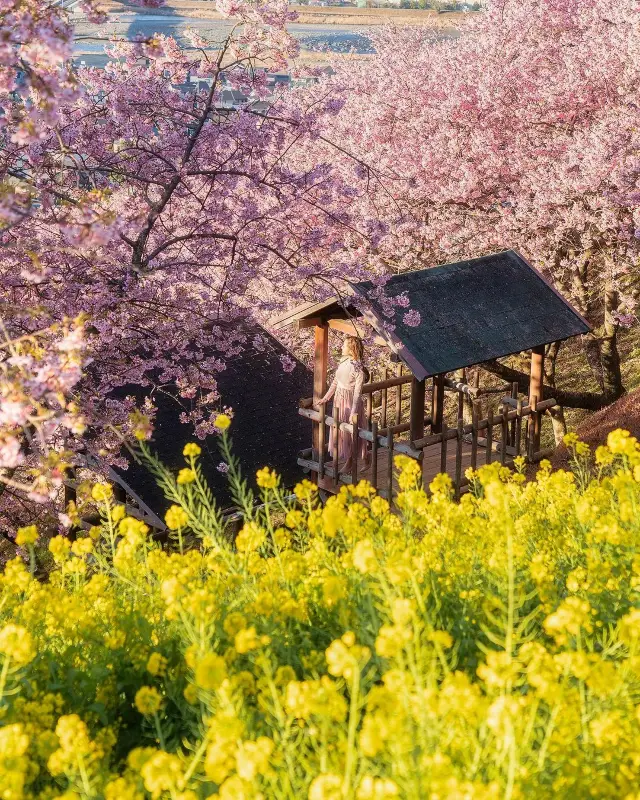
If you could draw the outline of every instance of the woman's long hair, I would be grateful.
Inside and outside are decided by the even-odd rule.
[[[354,360],[361,362],[363,361],[364,352],[362,343],[360,339],[352,336],[346,336],[344,342],[346,351],[348,356]]]
[[[363,363],[364,354],[364,350],[362,342],[359,338],[348,336],[345,339],[347,354],[348,357],[361,363],[363,367],[365,383],[368,383],[370,379],[370,372]]]

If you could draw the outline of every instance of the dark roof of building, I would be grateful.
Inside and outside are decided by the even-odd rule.
[[[386,283],[384,291],[387,298],[406,293],[410,308],[420,313],[420,324],[414,327],[404,323],[407,307],[395,306],[392,316],[385,315],[380,303],[370,296],[373,285],[370,281],[353,284],[353,292],[368,301],[365,316],[419,379],[452,371],[586,333],[591,327],[558,291],[517,252],[510,250],[469,260],[393,276]],[[311,304],[289,312],[287,319],[293,321],[330,313],[336,308],[344,314],[335,297],[320,304]],[[275,321],[277,327],[282,326],[285,314]]]
[[[284,486],[292,486],[300,477],[297,461],[298,452],[310,444],[310,422],[298,415],[299,399],[311,395],[313,379],[311,371],[296,359],[293,371],[285,372],[279,356],[292,356],[284,346],[258,325],[249,329],[250,334],[242,354],[226,362],[226,368],[216,376],[222,405],[232,407],[234,412],[233,422],[230,430],[234,452],[241,464],[243,474],[255,489],[255,472],[264,465],[276,470],[282,477]],[[222,508],[231,507],[231,502],[225,475],[216,468],[222,460],[216,445],[217,436],[209,436],[203,442],[195,438],[192,424],[180,422],[180,414],[192,409],[192,402],[179,397],[176,386],[167,386],[152,392],[140,386],[129,385],[119,388],[115,394],[119,397],[130,395],[141,401],[149,395],[157,408],[151,447],[165,465],[175,472],[186,465],[181,451],[187,442],[196,441],[202,448],[201,463],[204,474],[216,500]],[[115,470],[139,498],[157,514],[162,517],[169,504],[153,477],[144,466],[131,461],[128,470]],[[252,341],[254,334],[260,334],[263,342],[258,348]]]

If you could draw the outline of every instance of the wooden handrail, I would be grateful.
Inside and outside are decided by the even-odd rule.
[[[412,375],[402,375],[375,382],[364,384],[361,389],[361,394],[368,394],[388,388],[399,386],[411,383],[413,379]],[[313,398],[300,398],[298,407],[306,409],[313,407]]]
[[[363,385],[361,390],[362,394],[369,394],[383,389],[411,383],[413,379],[413,375],[402,375]]]
[[[420,450],[431,445],[441,443],[445,437],[448,439],[455,439],[457,436],[457,429],[450,429],[445,433],[437,433],[412,442],[413,448]],[[557,404],[556,400],[552,398],[537,404],[535,413],[544,411],[552,407]],[[489,427],[489,419],[479,420],[476,426],[476,431],[485,430]],[[491,421],[491,426],[494,427],[502,424],[502,415],[496,415]],[[515,420],[518,416],[518,410],[512,410],[505,416],[508,421]],[[520,416],[530,416],[532,412],[530,405],[522,408]],[[473,424],[466,424],[463,429],[463,434],[473,433]]]
[[[417,459],[420,455],[420,452],[406,442],[393,442],[393,450],[410,456]],[[318,423],[321,423],[321,413],[314,410],[299,408],[299,414],[304,417]],[[363,429],[358,429],[358,437],[369,442],[373,442],[373,432]],[[347,432],[353,434],[354,427],[351,423],[341,422],[338,429],[342,432]],[[381,435],[378,431],[378,447],[387,447],[387,437]],[[334,418],[327,415],[325,418],[325,425],[334,426]]]

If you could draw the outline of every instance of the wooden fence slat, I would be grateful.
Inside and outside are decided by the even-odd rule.
[[[471,433],[472,437],[471,448],[471,467],[474,471],[477,467],[478,436],[478,418],[479,414],[478,407],[478,403],[474,401],[472,408],[472,429]]]
[[[490,464],[492,460],[492,450],[493,428],[493,412],[491,407],[489,406],[487,416],[487,423],[486,446],[486,464]]]
[[[385,386],[382,390],[382,398],[381,419],[381,423],[383,428],[387,428],[387,417],[388,395],[388,388]],[[386,367],[384,373],[385,381],[388,379],[389,371]]]
[[[336,416],[334,420],[333,454],[334,487],[337,487],[339,480],[339,441],[340,427]]]
[[[401,423],[402,401],[402,384],[399,384],[396,388],[396,407],[395,424],[398,425]],[[403,364],[399,362],[396,369],[397,373],[397,377],[401,377]]]
[[[531,413],[528,426],[528,459],[532,464],[534,461],[534,456],[536,444],[536,432],[539,428],[539,424],[536,423],[536,416],[538,415],[537,408],[538,404],[536,395],[531,397],[530,402]]]
[[[318,425],[318,478],[324,478],[324,464],[326,443],[325,439],[327,428],[325,421],[326,413],[325,403],[320,403],[320,417],[321,421]]]
[[[512,447],[516,447],[516,434],[517,418],[511,421],[511,431],[509,437],[509,443]],[[518,393],[519,389],[518,382],[514,381],[511,385],[511,399],[517,402],[518,400]]]
[[[501,437],[500,460],[501,465],[504,465],[506,461],[507,450],[509,439],[508,407],[504,403],[501,416]]]
[[[459,417],[457,427],[456,457],[455,474],[455,497],[460,498],[460,491],[462,475],[462,455],[463,445],[464,425],[464,421],[462,417]]]
[[[372,459],[372,470],[371,481],[374,488],[377,489],[378,471],[378,425],[376,421],[373,421],[371,426],[372,430],[373,438],[371,455]]]
[[[522,424],[522,400],[518,400],[517,410],[517,414],[515,422],[515,440],[514,444],[516,452],[516,456],[520,456],[521,450]]]
[[[445,420],[443,420],[442,425],[442,437],[441,449],[440,472],[445,474],[447,471],[447,465],[446,467],[447,457],[448,431],[447,424]]]
[[[356,415],[356,421],[353,425],[352,442],[352,450],[351,454],[352,458],[352,471],[351,473],[352,483],[355,487],[358,477],[358,461],[359,439],[359,429]]]
[[[393,433],[389,430],[387,434],[388,462],[388,498],[390,504],[393,500]]]

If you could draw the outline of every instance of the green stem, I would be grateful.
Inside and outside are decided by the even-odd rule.
[[[359,669],[356,664],[351,687],[351,693],[349,715],[347,750],[345,769],[342,791],[344,797],[348,797],[352,778],[356,753],[355,748],[355,741],[358,722],[358,704],[360,673]]]
[[[82,755],[79,754],[77,757],[77,761],[82,783],[83,791],[87,798],[94,797],[91,787],[89,779],[84,762]]]
[[[157,736],[162,750],[166,750],[166,746],[163,735],[159,717],[157,713],[158,712],[154,712],[154,722]]]
[[[0,674],[0,704],[2,703],[8,675],[10,662],[10,658],[6,655],[5,657],[1,673]]]
[[[200,745],[195,753],[191,762],[187,770],[184,775],[184,781],[186,785],[192,776],[202,757],[206,749],[207,745],[207,737],[205,736],[202,741]]]

